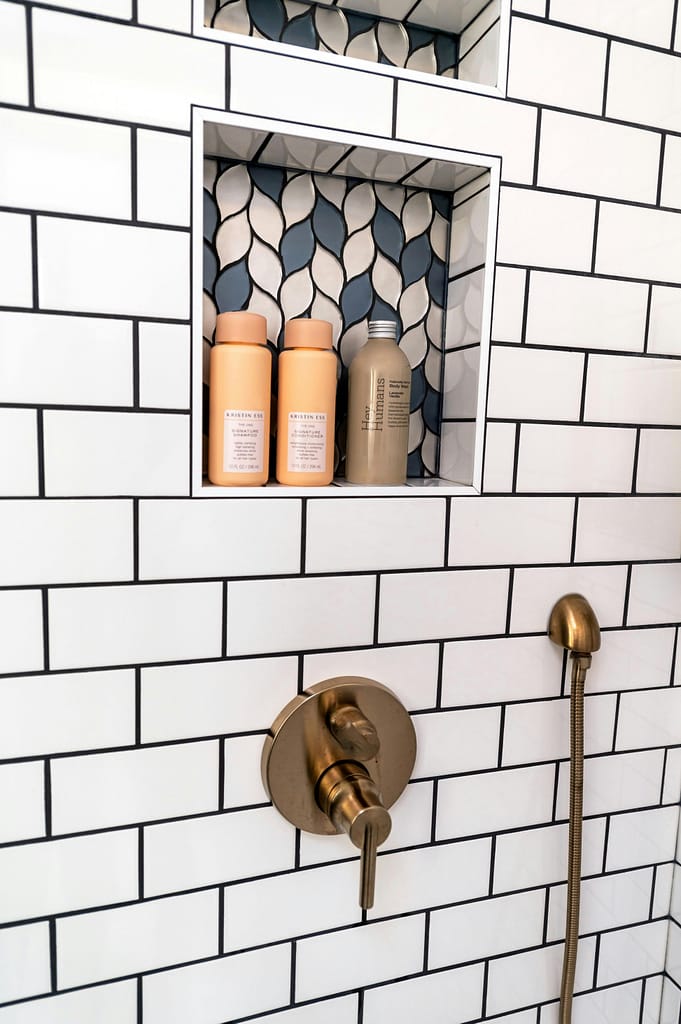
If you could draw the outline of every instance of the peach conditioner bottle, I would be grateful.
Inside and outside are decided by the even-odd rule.
[[[337,358],[333,348],[331,323],[322,320],[301,318],[289,321],[285,327],[284,348],[279,357],[279,374],[277,436],[277,479],[281,484],[312,486],[328,485],[333,479],[335,410],[337,379]]]
[[[272,358],[267,346],[267,320],[259,314],[246,312],[227,312],[217,315],[216,337],[210,360],[209,463],[208,475],[211,482],[218,485],[235,486],[263,485],[268,477]]]

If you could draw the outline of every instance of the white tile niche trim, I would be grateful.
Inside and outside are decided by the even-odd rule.
[[[365,71],[381,76],[441,86],[453,90],[502,97],[506,95],[507,85],[511,11],[511,0],[498,0],[499,18],[495,32],[498,36],[498,45],[495,59],[492,54],[485,61],[484,70],[463,68],[466,75],[492,74],[493,82],[449,78],[411,69],[376,63],[362,59],[333,53],[305,49],[298,46],[263,38],[252,37],[205,25],[204,4],[194,2],[192,36],[228,43],[232,49],[239,48],[264,51],[318,63]],[[413,21],[434,29],[459,34],[469,28],[474,34],[477,27],[473,24],[486,8],[486,0],[448,0],[439,16],[434,16],[433,5],[429,0],[422,0],[414,14]],[[340,2],[339,6],[380,16],[386,13],[391,18],[402,16],[394,0],[386,4],[370,0],[354,0],[350,3]],[[475,49],[470,42],[460,49],[464,56]]]
[[[412,143],[332,129],[310,127],[268,118],[242,115],[195,107],[193,113],[192,138],[192,229],[191,252],[193,288],[192,301],[192,413],[191,417],[192,495],[202,497],[298,497],[311,496],[358,497],[371,496],[473,494],[481,492],[483,451],[491,325],[491,314],[496,245],[501,159],[496,156]],[[386,487],[355,485],[340,481],[326,487],[294,487],[269,483],[266,487],[220,487],[205,483],[202,477],[202,461],[203,297],[201,288],[203,252],[203,165],[206,154],[206,138],[212,147],[221,146],[225,155],[248,160],[268,132],[293,143],[292,150],[304,148],[319,153],[320,167],[307,163],[309,170],[324,169],[324,150],[334,149],[337,156],[342,147],[359,147],[367,158],[367,167],[386,154],[394,154],[400,164],[417,165],[426,160],[433,161],[434,187],[441,189],[463,187],[473,169],[488,170],[490,183],[484,263],[487,271],[483,286],[480,331],[480,360],[475,408],[473,459],[470,483],[461,483],[445,478],[409,479],[405,485]],[[447,439],[443,431],[441,465],[447,465]],[[418,175],[414,174],[407,184],[423,184]]]

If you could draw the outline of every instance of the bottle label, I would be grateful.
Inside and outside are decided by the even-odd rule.
[[[410,382],[405,380],[388,378],[379,375],[376,379],[373,401],[365,406],[360,429],[364,431],[381,431],[385,428],[408,428],[409,420]]]
[[[288,472],[296,472],[323,473],[326,469],[327,437],[327,414],[322,413],[290,412],[288,418]]]
[[[264,462],[265,422],[265,415],[263,411],[226,409],[224,413],[224,432],[223,471],[231,473],[259,473],[263,471]]]

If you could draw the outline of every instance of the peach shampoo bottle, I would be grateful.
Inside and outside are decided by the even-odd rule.
[[[300,318],[289,321],[285,327],[284,348],[279,357],[278,415],[277,420],[277,480],[284,485],[321,486],[332,482],[334,467],[334,439],[337,374],[337,358],[333,348],[331,324],[323,320]]]
[[[218,485],[235,486],[263,485],[268,478],[272,358],[267,346],[267,320],[259,314],[246,312],[226,312],[218,315],[215,342],[210,355],[209,464],[208,474],[211,482]]]

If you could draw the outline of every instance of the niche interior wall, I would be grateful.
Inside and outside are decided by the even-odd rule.
[[[681,781],[679,661],[681,476],[681,129],[675,98],[681,85],[681,40],[674,0],[645,3],[521,0],[500,6],[491,77],[462,74],[464,24],[459,26],[459,79],[282,41],[205,24],[205,11],[182,0],[62,0],[61,4],[2,1],[0,5],[0,129],[6,160],[0,170],[0,906],[0,1024],[234,1024],[238,1022],[376,1024],[422,1017],[447,1024],[553,1024],[557,1020],[566,866],[568,701],[563,660],[544,635],[551,604],[569,589],[585,592],[601,621],[604,642],[588,676],[583,914],[575,1016],[582,1024],[678,1024],[680,1002],[675,855]],[[202,489],[192,442],[200,441],[202,282],[193,247],[202,242],[203,140],[192,113],[216,125],[266,122],[297,138],[360,136],[372,151],[466,153],[474,165],[497,169],[498,223],[489,250],[489,367],[477,384],[475,446],[480,476],[456,491],[456,474],[376,495],[348,490],[223,495]],[[296,834],[269,805],[259,779],[259,751],[274,716],[303,686],[343,672],[372,676],[394,689],[411,711],[420,746],[413,778],[394,810],[394,832],[378,858],[377,904],[363,919],[356,904],[358,864],[345,840]],[[444,331],[474,330],[450,286]],[[434,23],[443,5],[421,1]]]

